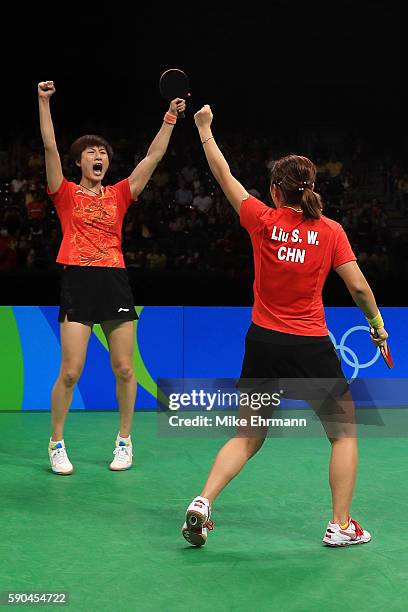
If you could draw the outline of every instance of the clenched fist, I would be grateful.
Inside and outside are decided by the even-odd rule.
[[[212,124],[213,114],[209,105],[204,105],[194,116],[195,123],[198,128],[203,128],[208,127]]]
[[[54,94],[56,90],[55,89],[54,82],[52,81],[45,81],[38,83],[38,96],[42,98],[49,98]]]

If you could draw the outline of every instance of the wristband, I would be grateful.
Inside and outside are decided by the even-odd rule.
[[[164,122],[173,125],[175,125],[177,121],[177,116],[169,112],[166,112],[164,116]]]
[[[205,144],[210,140],[214,138],[215,137],[211,136],[207,138],[203,141],[202,142],[203,146]]]
[[[378,311],[377,315],[375,317],[371,318],[367,318],[367,320],[371,328],[376,329],[383,327],[384,327],[384,322],[382,318],[381,313]]]

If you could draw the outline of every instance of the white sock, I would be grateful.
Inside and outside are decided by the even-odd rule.
[[[117,436],[117,442],[122,442],[120,441],[127,443],[128,445],[131,444],[131,437],[130,435],[127,437],[126,438],[122,437],[121,438],[119,434]]]

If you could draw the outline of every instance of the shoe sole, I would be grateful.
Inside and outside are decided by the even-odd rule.
[[[362,544],[369,543],[371,540],[371,538],[368,540],[350,541],[350,542],[334,544],[335,543],[330,543],[326,541],[323,538],[323,542],[326,546],[333,547],[346,547],[346,546]]]
[[[186,541],[194,546],[198,547],[202,547],[207,542],[207,537],[203,536],[202,532],[202,528],[205,521],[205,517],[201,513],[194,511],[188,511],[186,514],[186,520],[187,528],[182,530],[182,534]]]
[[[59,472],[51,468],[52,472],[57,475],[64,476],[68,476],[73,474],[74,470],[72,469],[71,471],[67,472]]]
[[[122,468],[113,468],[109,466],[109,469],[112,471],[126,471],[132,468],[132,466],[130,466]]]

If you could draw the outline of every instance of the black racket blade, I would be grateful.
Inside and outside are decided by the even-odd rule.
[[[172,68],[163,72],[160,78],[159,85],[160,92],[164,99],[169,102],[176,98],[186,99],[190,95],[189,88],[189,81],[187,76],[181,69]],[[184,118],[185,114],[184,113],[179,113],[179,117]]]

